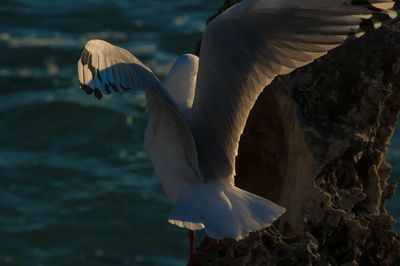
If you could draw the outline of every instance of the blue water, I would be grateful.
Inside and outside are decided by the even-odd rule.
[[[165,220],[171,207],[157,180],[152,174],[152,166],[142,144],[146,115],[143,95],[139,93],[119,95],[98,101],[92,97],[88,97],[77,88],[76,62],[81,46],[91,38],[105,39],[132,51],[159,75],[164,78],[176,55],[193,51],[204,27],[204,21],[217,10],[222,1],[208,0],[50,0],[1,0],[0,5],[0,237],[0,265],[185,265],[187,251],[186,232],[168,224]],[[396,134],[388,159],[393,163],[395,176],[400,177],[400,136]],[[389,203],[390,209],[400,218],[399,195]]]

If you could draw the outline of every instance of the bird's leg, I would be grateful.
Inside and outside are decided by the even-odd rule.
[[[193,230],[188,230],[189,236],[189,254],[189,261],[188,266],[195,266],[194,261],[195,242],[195,231]]]

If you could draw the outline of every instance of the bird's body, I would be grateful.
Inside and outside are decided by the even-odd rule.
[[[358,37],[362,36],[366,27],[380,27],[379,20],[386,18],[394,18],[397,14],[390,10],[395,4],[392,0],[353,1],[345,0],[243,0],[226,11],[209,24],[205,31],[201,48],[200,59],[192,55],[185,55],[178,58],[163,86],[152,71],[126,50],[98,40],[89,41],[84,48],[78,63],[79,79],[83,90],[100,98],[105,94],[137,88],[145,92],[150,119],[145,133],[145,146],[155,167],[155,172],[174,206],[168,222],[192,230],[205,229],[207,234],[215,239],[230,238],[240,240],[250,233],[271,224],[285,212],[284,208],[268,200],[238,188],[234,185],[235,159],[238,152],[238,144],[248,116],[259,94],[276,76],[286,74],[313,61],[344,42],[349,36]]]
[[[191,182],[196,181],[196,173],[182,154],[182,150],[176,148],[179,141],[168,136],[165,132],[168,131],[170,126],[167,119],[163,119],[156,116],[151,116],[145,131],[145,147],[153,163],[156,175],[158,176],[167,195],[173,204],[177,201],[183,189]],[[183,55],[177,59],[166,80],[164,86],[174,100],[182,116],[189,116],[193,101],[198,67],[198,57],[193,55]]]
[[[160,121],[154,122],[151,118],[145,131],[145,146],[153,164],[155,175],[159,177],[161,183],[167,195],[173,204],[178,200],[182,190],[189,183],[181,176],[190,176],[194,177],[194,171],[188,166],[186,162],[181,160],[174,150],[174,143],[169,139],[164,137],[160,128],[169,126]],[[153,124],[157,122],[157,125]]]

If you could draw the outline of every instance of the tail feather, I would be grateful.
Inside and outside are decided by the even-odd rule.
[[[251,232],[259,230],[270,225],[284,213],[286,209],[268,200],[243,190],[231,185],[227,185],[214,182],[207,182],[205,183],[198,183],[189,185],[182,194],[171,212],[169,222],[178,226],[193,230],[197,230],[205,228],[207,234],[214,239],[230,238],[239,240],[247,236]]]

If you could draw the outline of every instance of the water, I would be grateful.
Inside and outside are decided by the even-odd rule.
[[[0,265],[185,265],[187,252],[187,237],[185,231],[168,224],[166,220],[170,206],[156,178],[152,176],[152,167],[142,145],[143,133],[146,122],[144,99],[141,93],[118,95],[98,101],[92,97],[88,97],[77,88],[76,61],[81,47],[90,38],[101,38],[122,46],[133,52],[156,72],[159,76],[164,77],[177,55],[193,51],[204,27],[204,21],[217,10],[222,1],[208,0],[79,0],[1,0],[0,7],[0,237]],[[388,159],[395,165],[394,174],[400,178],[400,136],[396,135]],[[400,195],[389,203],[390,209],[400,218]]]
[[[177,55],[193,51],[204,27],[204,22],[217,8],[219,4],[212,0],[171,1],[127,0],[87,0],[83,1],[59,0],[1,0],[0,5],[0,237],[0,265],[185,265],[187,251],[187,232],[168,224],[165,220],[171,208],[156,178],[152,176],[152,167],[142,145],[143,135],[146,119],[143,94],[138,93],[108,98],[101,101],[88,97],[77,88],[76,61],[82,45],[91,38],[102,38],[131,50],[163,78]]]

